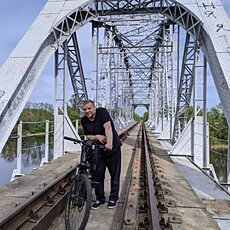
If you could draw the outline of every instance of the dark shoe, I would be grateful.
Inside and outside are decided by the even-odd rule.
[[[95,202],[91,207],[94,211],[95,210],[99,208],[99,207],[105,203],[105,201],[101,201],[97,200]]]
[[[106,206],[110,209],[111,209],[115,208],[117,201],[111,200],[108,202],[108,206]]]

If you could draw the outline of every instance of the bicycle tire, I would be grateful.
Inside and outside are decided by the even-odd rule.
[[[87,224],[89,218],[91,206],[92,194],[92,190],[91,183],[87,175],[81,174],[76,176],[74,180],[70,190],[68,194],[66,207],[65,212],[65,226],[66,230],[84,230]]]

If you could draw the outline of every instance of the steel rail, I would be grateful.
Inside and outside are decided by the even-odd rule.
[[[126,180],[126,185],[122,192],[121,193],[122,195],[120,196],[124,197],[124,203],[123,207],[121,211],[119,209],[120,214],[120,218],[118,221],[117,218],[113,226],[115,226],[117,230],[121,230],[125,229],[125,216],[128,204],[128,197],[130,192],[132,179],[132,173],[134,169],[134,165],[133,165],[136,152],[137,149],[140,148],[141,136],[141,127],[138,133],[136,142],[135,147],[133,150],[133,154],[132,155],[130,163],[129,161],[129,166],[127,172],[125,182]],[[136,127],[136,124],[135,125]]]
[[[10,211],[0,218],[0,229],[17,229],[22,226],[34,215],[34,225],[31,229],[42,229],[49,222],[50,224],[55,217],[54,214],[54,208],[56,214],[61,212],[63,210],[66,196],[68,192],[62,192],[59,190],[65,190],[72,178],[75,176],[76,166],[70,169],[65,173],[60,176],[47,185],[40,191],[34,194],[25,200],[16,207]],[[52,208],[52,212],[46,213],[51,217],[43,216],[36,220],[36,213],[42,209],[52,198],[56,196],[61,193],[64,193],[58,199]],[[118,135],[122,141],[127,135],[127,133],[131,131],[137,124],[136,122],[134,125],[132,125],[127,129],[123,131]]]
[[[149,156],[148,146],[147,144],[146,131],[143,124],[143,129],[142,129],[145,153],[146,164],[147,178],[148,184],[148,188],[149,194],[148,192],[149,202],[149,206],[151,218],[150,219],[152,228],[155,230],[159,230],[161,229],[160,224],[159,215],[157,206],[158,202],[156,197],[155,194],[156,191],[153,184],[153,178],[151,166]]]
[[[75,173],[76,167],[73,167],[64,174],[63,174],[59,177],[46,186],[39,192],[36,193],[21,203],[0,219],[0,229],[16,229],[28,220],[28,217],[35,213],[43,206],[47,203],[48,199],[50,199],[56,195],[58,193],[60,193],[60,188],[62,189],[68,184],[70,179]]]
[[[123,131],[119,134],[120,139],[123,140],[125,137],[126,139],[126,137],[129,131],[130,132],[133,128],[134,130],[135,126],[139,123],[136,123],[130,126],[130,127]]]
[[[144,227],[145,223],[143,217],[143,215],[147,217],[147,222],[148,226],[155,230],[159,230],[161,229],[160,225],[158,208],[157,207],[158,201],[155,195],[155,189],[153,184],[152,169],[150,162],[146,135],[144,125],[143,123],[140,128],[136,142],[135,147],[133,154],[132,159],[129,166],[129,173],[127,174],[126,185],[126,189],[123,193],[122,197],[125,197],[123,207],[119,209],[120,217],[116,218],[113,224],[113,228],[117,230],[126,229],[138,229]],[[144,161],[140,164],[144,164],[145,170],[144,174],[146,175],[146,188],[148,196],[146,200],[148,203],[148,210],[145,215],[141,210],[141,206],[145,203],[143,201],[139,204],[140,206],[136,206],[132,207],[136,210],[131,210],[131,205],[135,205],[135,203],[132,199],[134,199],[135,191],[132,191],[131,188],[133,185],[132,179],[134,175],[133,173],[139,169],[134,169],[135,165],[133,163],[137,148],[143,149],[142,150],[143,157]],[[140,196],[141,190],[141,185],[136,187],[140,187],[138,196]],[[145,177],[141,172],[139,177]],[[139,178],[139,184],[143,183]],[[130,199],[129,195],[131,191],[131,197]],[[142,171],[140,167],[140,172]]]

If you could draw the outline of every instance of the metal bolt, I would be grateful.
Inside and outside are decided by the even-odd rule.
[[[160,221],[160,225],[163,229],[164,228],[166,224],[165,223],[165,219],[162,217]]]

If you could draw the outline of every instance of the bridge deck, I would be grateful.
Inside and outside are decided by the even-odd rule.
[[[148,130],[149,141],[151,142],[151,149],[163,173],[164,179],[163,188],[166,192],[165,199],[170,213],[174,213],[175,221],[174,225],[175,229],[200,229],[200,222],[203,229],[218,229],[216,220],[221,228],[226,230],[229,223],[230,196],[214,182],[200,170],[184,157],[169,157],[167,153],[159,143],[156,137]],[[67,153],[62,157],[38,169],[34,170],[23,177],[8,184],[0,188],[0,218],[8,211],[27,198],[33,193],[38,192],[44,185],[49,183],[67,170],[75,165],[79,159],[79,154]],[[107,208],[106,204],[96,211],[92,210],[87,228],[87,230],[96,229],[96,228],[105,230],[114,229],[117,224],[118,217],[121,213],[121,208],[124,203],[124,188],[126,185],[126,178],[127,172],[134,148],[139,126],[138,126],[130,134],[122,145],[122,160],[121,195],[117,207],[111,210]],[[53,222],[49,229],[64,229],[64,220],[62,215]],[[106,178],[106,192],[108,200],[109,186],[109,177],[107,173]],[[197,185],[201,183],[206,190]],[[206,187],[207,184],[212,186]]]
[[[219,229],[213,221],[217,222],[218,226],[222,229],[229,229],[230,223],[230,197],[228,192],[226,191],[201,169],[194,164],[185,156],[169,156],[159,143],[156,137],[148,129],[150,142],[152,143],[151,147],[153,152],[158,156],[164,172],[164,175],[169,184],[168,188],[172,194],[168,197],[177,203],[174,212],[181,216],[183,221],[193,225],[189,229],[200,229],[200,223],[202,223],[202,229]],[[211,215],[213,219],[209,219]],[[191,223],[188,219],[187,218],[191,219]],[[186,217],[186,211],[188,215]]]
[[[217,222],[221,229],[228,229],[230,225],[230,197],[228,193],[224,190],[213,180],[206,174],[188,159],[184,157],[178,156],[172,156],[171,158],[175,163],[177,167],[192,187],[195,192],[205,205],[206,209],[212,214],[212,216]]]
[[[36,193],[40,191],[44,186],[49,184],[55,179],[60,176],[72,167],[76,165],[79,160],[80,152],[76,153],[67,153],[62,157],[55,160],[48,164],[46,164],[41,167],[37,169],[34,169],[23,177],[19,178],[4,186],[0,187],[0,218],[9,211],[26,199],[28,199],[31,195]]]

